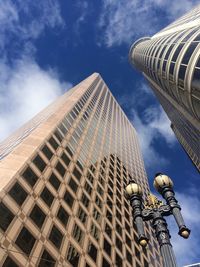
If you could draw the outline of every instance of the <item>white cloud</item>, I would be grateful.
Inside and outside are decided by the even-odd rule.
[[[170,122],[161,107],[153,107],[147,108],[144,112],[143,120],[142,121],[137,112],[133,108],[131,112],[133,124],[137,131],[142,151],[145,164],[147,168],[151,168],[158,167],[158,163],[161,167],[169,164],[168,160],[162,155],[161,156],[155,148],[155,144],[158,140],[160,138],[172,146],[175,141],[175,137],[170,127]]]
[[[160,29],[160,23],[157,17],[159,12],[162,12],[165,17],[165,20],[172,21],[182,15],[189,10],[199,2],[196,0],[192,1],[188,0],[182,0],[181,3],[177,1],[170,1],[170,5],[168,0],[121,0],[117,1],[109,0],[103,0],[103,6],[99,22],[99,26],[103,31],[103,42],[109,47],[115,45],[119,45],[123,43],[127,43],[130,44],[134,40],[140,36],[151,35]]]
[[[44,0],[42,1],[37,0],[15,1],[8,0],[5,2],[1,1],[0,4],[0,49],[6,53],[8,48],[11,44],[17,52],[24,53],[23,49],[26,51],[28,45],[28,52],[30,52],[30,42],[36,39],[43,33],[46,28],[56,28],[64,26],[64,22],[61,15],[60,10],[59,4],[55,1]]]
[[[31,59],[23,58],[23,59],[16,61],[14,65],[10,67],[5,63],[2,62],[0,65],[0,123],[1,127],[0,136],[0,140],[6,137],[17,128],[31,118],[55,99],[70,87],[73,86],[69,83],[66,83],[59,81],[59,77],[55,70],[50,69],[46,70],[41,69],[35,61]]]
[[[189,187],[187,194],[183,193],[176,193],[176,198],[177,198],[182,209],[181,211],[187,227],[191,230],[191,234],[189,238],[185,240],[178,235],[178,229],[174,219],[172,218],[169,219],[169,227],[172,238],[172,243],[178,263],[178,266],[183,266],[194,263],[200,258],[200,249],[199,251],[200,243],[199,237],[200,233],[199,227],[200,219],[200,215],[199,211],[200,203],[199,194],[196,190],[195,194],[193,190],[191,193]]]

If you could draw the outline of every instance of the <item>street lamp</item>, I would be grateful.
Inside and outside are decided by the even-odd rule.
[[[171,179],[167,176],[160,173],[155,174],[154,186],[158,192],[162,195],[166,202],[165,204],[161,201],[157,199],[157,197],[151,194],[147,198],[143,204],[142,197],[142,191],[141,186],[134,182],[135,181],[130,181],[126,188],[126,192],[129,197],[130,201],[133,211],[133,219],[136,225],[139,238],[139,242],[141,246],[145,247],[148,243],[148,239],[145,235],[143,221],[151,221],[153,227],[159,244],[162,257],[163,257],[164,267],[177,267],[175,256],[170,241],[170,236],[166,221],[163,217],[173,214],[179,229],[178,234],[184,238],[188,238],[190,234],[190,230],[186,227],[181,213],[181,209],[175,197],[175,194],[173,190],[173,183]]]

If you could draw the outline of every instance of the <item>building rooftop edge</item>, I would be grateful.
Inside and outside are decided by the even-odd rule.
[[[152,38],[150,37],[143,37],[141,38],[140,38],[131,45],[130,47],[128,56],[128,60],[131,65],[133,65],[133,62],[131,60],[131,56],[134,49],[138,44],[146,40],[150,40]]]

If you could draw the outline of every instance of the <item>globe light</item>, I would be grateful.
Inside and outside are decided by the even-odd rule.
[[[155,176],[154,182],[153,184],[155,188],[158,192],[161,192],[164,187],[168,187],[172,188],[173,187],[173,183],[169,176],[165,175],[161,173],[157,173]]]
[[[131,197],[133,194],[138,195],[142,195],[142,190],[140,186],[140,185],[137,184],[133,182],[129,183],[126,187],[126,189],[125,189],[128,196]]]

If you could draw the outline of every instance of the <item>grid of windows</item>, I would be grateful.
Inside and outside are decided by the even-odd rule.
[[[125,187],[130,179],[137,174],[137,178],[146,192],[148,191],[144,167],[138,148],[135,132],[125,116],[102,80],[97,78],[80,97],[70,112],[64,115],[41,146],[19,174],[19,181],[14,183],[9,189],[9,201],[13,201],[23,208],[19,218],[23,223],[23,229],[17,233],[14,249],[22,251],[22,257],[31,261],[35,260],[33,265],[41,266],[56,266],[65,262],[70,266],[76,267],[80,266],[80,262],[85,266],[93,267],[97,266],[104,267],[110,266],[131,267],[130,258],[136,264],[133,247],[137,247],[141,255],[138,262],[148,261],[155,256],[155,249],[145,255],[134,241],[136,233],[131,221],[131,214],[129,204],[125,197]],[[9,231],[10,227],[15,221],[12,212],[1,204],[0,212],[7,214],[7,224],[0,224],[2,231]],[[33,249],[40,246],[41,250],[38,261],[31,257]],[[155,267],[160,267],[159,257],[155,262]],[[35,226],[35,232],[31,232],[30,223]]]
[[[171,121],[173,129],[178,139],[198,170],[200,170],[199,137],[195,137],[199,135],[200,123],[199,124],[200,115],[200,27],[200,5],[193,9],[193,10],[150,38],[142,38],[135,42],[130,51],[130,60],[137,68],[141,70],[151,86]],[[187,135],[189,130],[192,135]],[[177,115],[173,115],[170,109]],[[184,122],[180,127],[180,121]]]

